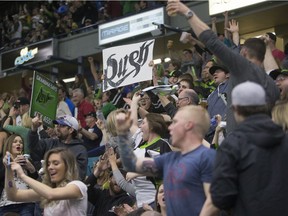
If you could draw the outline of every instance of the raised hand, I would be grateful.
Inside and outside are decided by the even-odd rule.
[[[271,39],[270,39],[269,35],[265,34],[261,36],[260,39],[262,39],[266,45],[267,46],[270,42],[271,44]]]
[[[108,155],[108,159],[111,165],[111,163],[112,163],[116,164],[117,158],[117,157],[114,151],[113,147],[109,147],[108,151],[107,149],[108,152],[107,157]]]
[[[172,14],[176,14],[178,13],[183,15],[190,10],[188,7],[179,1],[168,1],[166,8],[167,13],[172,15]]]
[[[93,172],[94,176],[97,177],[101,176],[101,172],[102,173],[107,169],[108,169],[110,165],[108,160],[107,156],[104,155],[107,153],[105,153],[101,156],[100,156],[99,160],[94,167]]]
[[[105,128],[105,124],[102,120],[98,119],[96,123],[97,127],[101,130],[104,130]]]
[[[237,21],[233,19],[229,21],[229,28],[227,28],[225,29],[232,33],[239,32],[239,25]]]
[[[6,168],[10,168],[11,162],[15,160],[14,159],[12,155],[11,156],[10,152],[7,151],[5,155],[6,156],[4,156],[2,161],[4,165]]]
[[[138,92],[135,92],[132,98],[132,103],[137,103],[137,105],[141,98],[141,91],[136,91]]]
[[[127,134],[132,124],[132,120],[130,118],[130,112],[126,113],[124,113],[120,111],[116,115],[116,131],[117,135],[122,135]]]
[[[93,57],[89,56],[88,58],[88,62],[91,63],[95,62],[94,61]]]
[[[35,114],[37,115],[32,119],[32,130],[35,131],[36,131],[39,126],[42,125],[42,121],[40,113]]]
[[[123,99],[127,105],[128,104],[130,106],[131,106],[132,100],[129,98],[123,98]]]

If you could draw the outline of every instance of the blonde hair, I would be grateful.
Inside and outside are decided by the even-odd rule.
[[[193,121],[195,126],[194,126],[192,130],[202,138],[203,138],[208,131],[210,127],[210,117],[206,109],[199,105],[189,105],[181,108],[178,110],[181,110],[185,112],[185,119],[188,121]]]
[[[22,126],[26,128],[31,128],[32,126],[32,119],[29,115],[27,111],[26,113],[23,114],[22,119]]]
[[[287,116],[288,110],[288,101],[286,100],[284,101],[280,101],[273,107],[272,112],[272,118],[275,123],[281,126],[286,133],[288,130],[288,114]]]
[[[109,114],[107,117],[107,122],[106,127],[107,131],[112,137],[116,137],[117,136],[116,127],[116,115],[120,112],[126,113],[128,112],[124,109],[122,108],[120,109],[114,110],[110,113]]]
[[[67,185],[70,182],[74,180],[78,180],[79,179],[78,175],[78,171],[77,164],[75,157],[71,151],[69,149],[65,148],[55,148],[50,150],[45,154],[44,159],[45,163],[44,164],[44,174],[42,183],[47,185],[53,188],[57,188],[56,183],[52,183],[51,180],[48,170],[48,160],[52,154],[59,154],[65,165],[65,176],[63,180],[61,182],[58,187],[63,187]],[[41,201],[41,206],[43,207],[48,205],[53,201],[45,199],[44,199],[42,200]]]

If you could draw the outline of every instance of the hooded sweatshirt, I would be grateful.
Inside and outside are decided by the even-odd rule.
[[[245,119],[223,142],[217,152],[211,187],[211,196],[214,205],[221,209],[228,209],[233,208],[233,215],[249,216],[262,215],[260,216],[281,215],[288,215],[288,198],[287,194],[288,190],[288,186],[287,182],[288,176],[288,171],[287,167],[288,161],[288,141],[287,137],[280,126],[276,125],[269,116],[262,114],[256,114]]]

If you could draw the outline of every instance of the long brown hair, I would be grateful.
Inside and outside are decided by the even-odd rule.
[[[19,136],[20,137],[21,137],[23,145],[23,150],[24,148],[24,143],[23,139],[20,135],[14,134],[13,134],[9,136],[4,143],[3,147],[3,151],[2,152],[4,156],[6,154],[6,150],[7,151],[11,153],[12,149],[12,145],[14,141],[15,138]]]
[[[65,165],[65,176],[64,178],[59,185],[62,187],[66,186],[68,183],[74,180],[78,180],[79,179],[78,172],[77,163],[75,157],[71,151],[69,149],[65,148],[56,148],[52,149],[47,152],[46,153],[44,157],[44,174],[42,183],[43,183],[53,188],[57,188],[56,184],[51,182],[51,179],[48,170],[48,161],[49,157],[53,154],[59,154]],[[41,202],[41,206],[45,206],[52,202],[46,199],[43,199]]]
[[[169,131],[166,123],[162,115],[155,113],[148,113],[145,117],[147,120],[149,127],[150,131],[159,135],[163,138],[165,138],[169,135]]]

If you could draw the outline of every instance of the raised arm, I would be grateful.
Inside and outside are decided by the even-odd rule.
[[[265,56],[263,63],[264,64],[264,68],[267,74],[268,74],[272,71],[279,68],[277,62],[274,57],[273,57],[271,48],[270,48],[269,44],[271,40],[268,35],[263,35],[261,38],[263,39],[266,45],[266,49]]]
[[[229,22],[228,11],[226,11],[223,13],[224,19],[224,35],[226,39],[230,39],[231,38],[228,30],[226,29],[230,26],[228,26]]]
[[[131,124],[130,130],[132,134],[135,134],[138,128],[138,112],[139,104],[138,106],[139,101],[141,98],[140,94],[138,93],[140,92],[135,92],[131,101],[130,106],[131,110],[131,114],[130,117],[132,121],[132,126]]]
[[[212,23],[211,27],[212,31],[216,34],[219,32],[217,32],[216,21],[216,17],[212,17],[211,20],[211,25]]]
[[[136,197],[135,190],[135,188],[133,184],[127,181],[120,171],[117,164],[117,158],[113,148],[111,146],[108,150],[108,157],[111,168],[112,169],[113,175],[118,185],[125,191],[129,194],[134,197]]]
[[[19,164],[15,162],[11,162],[11,169],[6,168],[6,180],[5,187],[7,194],[8,198],[11,200],[20,202],[39,201],[41,196],[42,197],[46,198],[44,199],[53,200],[73,199],[80,198],[83,196],[80,190],[77,186],[73,184],[62,187],[56,188],[52,188],[26,175]],[[15,184],[13,178],[13,172],[16,172],[18,177],[23,180],[27,184],[28,184],[31,189],[27,190],[16,189]],[[11,153],[6,153],[9,154]]]
[[[239,31],[239,26],[237,21],[233,19],[230,21],[229,22],[229,27],[226,28],[226,30],[230,32],[232,35],[232,40],[235,45],[238,46],[240,42]]]
[[[29,140],[28,146],[31,157],[34,161],[41,161],[41,159],[43,159],[46,149],[46,144],[43,140],[39,140],[39,137],[37,131],[38,128],[42,123],[40,115],[38,115],[32,119],[32,125],[31,129],[28,134]]]
[[[22,169],[20,165],[19,164],[15,162],[11,162],[10,166],[8,163],[8,157],[10,157],[9,161],[13,161],[13,158],[9,152],[6,152],[6,154],[3,158],[3,163],[6,169],[5,172],[5,189],[8,199],[12,201],[20,201],[27,202],[40,201],[40,196],[32,190],[31,189],[25,190],[18,190],[16,187],[16,185],[14,179],[14,170],[11,169],[12,165],[13,164],[17,165]]]
[[[9,125],[11,125],[12,122],[12,125],[16,125],[16,122],[17,110],[12,106],[9,111],[8,117],[7,118],[4,122],[3,124],[3,128]]]
[[[192,17],[188,19],[188,22],[192,28],[197,37],[199,38],[199,35],[204,31],[210,29],[208,25],[201,20],[200,19],[193,11],[193,15]],[[166,9],[168,10],[166,11],[170,11],[173,13],[178,13],[185,16],[189,11],[191,11],[187,6],[180,2],[171,2],[169,1]]]
[[[93,76],[95,81],[99,81],[99,80],[96,68],[95,66],[93,57],[89,56],[91,57],[88,57],[88,61],[90,65],[90,70]]]
[[[156,166],[154,159],[150,158],[137,158],[133,152],[133,150],[131,147],[131,142],[133,142],[129,137],[128,133],[126,132],[129,130],[131,122],[130,115],[131,114],[118,113],[116,116],[116,127],[118,138],[118,143],[120,156],[122,163],[126,169],[128,171],[141,173],[148,176],[158,176],[159,172]]]

